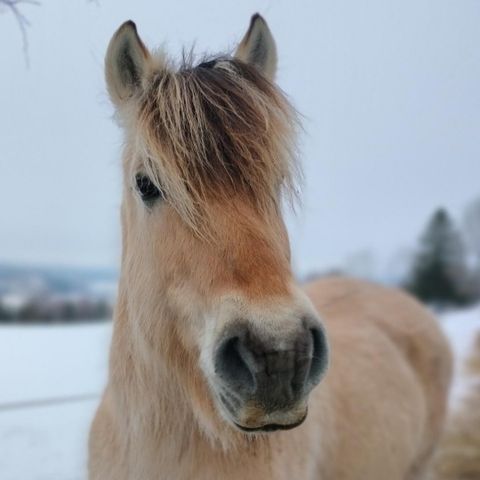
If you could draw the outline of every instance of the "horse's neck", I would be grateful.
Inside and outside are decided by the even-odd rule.
[[[204,422],[199,422],[199,415],[206,413],[204,417],[212,422],[212,409],[209,403],[209,396],[201,380],[200,372],[195,373],[193,361],[188,365],[173,367],[171,363],[185,361],[185,354],[178,345],[170,345],[169,349],[176,352],[180,359],[170,358],[170,364],[166,363],[164,356],[152,344],[152,340],[146,339],[139,327],[137,319],[129,316],[126,306],[126,296],[120,293],[116,309],[110,359],[110,386],[117,400],[120,421],[133,423],[140,435],[155,435],[155,442],[160,443],[165,440],[169,443],[175,443],[175,436],[186,450],[192,440],[210,442],[208,428],[203,426]],[[176,324],[169,319],[170,324]]]
[[[122,311],[118,311],[115,320],[110,359],[110,378],[111,386],[115,391],[116,397],[120,399],[119,405],[121,409],[126,410],[122,414],[128,417],[133,413],[140,420],[144,419],[149,426],[166,430],[170,430],[171,424],[175,423],[176,429],[181,428],[180,423],[191,424],[192,416],[181,390],[174,382],[161,358],[155,358],[149,350],[136,330],[133,319],[127,318]]]

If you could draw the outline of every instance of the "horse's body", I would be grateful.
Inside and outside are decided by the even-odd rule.
[[[263,20],[256,15],[234,59],[209,62],[173,75],[161,61],[150,57],[131,23],[123,26],[112,41],[107,58],[107,82],[127,134],[124,199],[122,211],[123,237],[122,272],[111,351],[109,381],[91,430],[89,468],[91,480],[409,480],[424,478],[443,424],[451,367],[450,351],[433,317],[418,303],[400,291],[342,278],[324,279],[306,286],[306,295],[292,280],[287,239],[277,202],[281,183],[288,180],[287,108],[270,83],[256,75],[256,68],[272,78],[276,57],[272,38]],[[205,138],[207,124],[221,133]],[[194,150],[187,167],[179,161]],[[173,96],[183,107],[178,111],[173,108]],[[328,355],[330,368],[324,377]]]

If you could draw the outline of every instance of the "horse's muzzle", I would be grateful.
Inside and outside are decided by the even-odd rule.
[[[214,356],[214,364],[218,395],[224,408],[237,426],[245,431],[267,431],[292,428],[302,423],[306,416],[306,399],[313,387],[318,384],[327,366],[328,352],[325,334],[316,321],[303,319],[297,332],[284,336],[280,331],[266,338],[246,322],[240,322],[233,324],[226,330],[217,344]]]

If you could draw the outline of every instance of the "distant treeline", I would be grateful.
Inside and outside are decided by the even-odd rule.
[[[40,298],[36,298],[28,301],[17,309],[8,308],[0,302],[0,322],[5,323],[53,323],[83,321],[92,321],[108,319],[112,318],[112,308],[108,301],[104,300],[96,300],[88,299],[75,301],[66,299],[53,302]]]

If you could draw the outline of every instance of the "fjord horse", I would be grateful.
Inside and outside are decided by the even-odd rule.
[[[90,480],[408,480],[424,478],[443,423],[451,368],[450,351],[432,316],[414,300],[400,291],[342,278],[324,279],[303,288],[295,282],[291,269],[289,243],[281,212],[281,199],[295,191],[297,171],[295,136],[298,124],[294,111],[274,81],[277,59],[275,43],[266,22],[257,13],[234,55],[218,55],[195,64],[189,59],[176,66],[161,53],[152,53],[144,46],[132,21],[123,24],[111,40],[106,57],[106,76],[109,93],[125,135],[122,216],[122,266],[110,357],[109,380],[90,433],[89,472]]]

